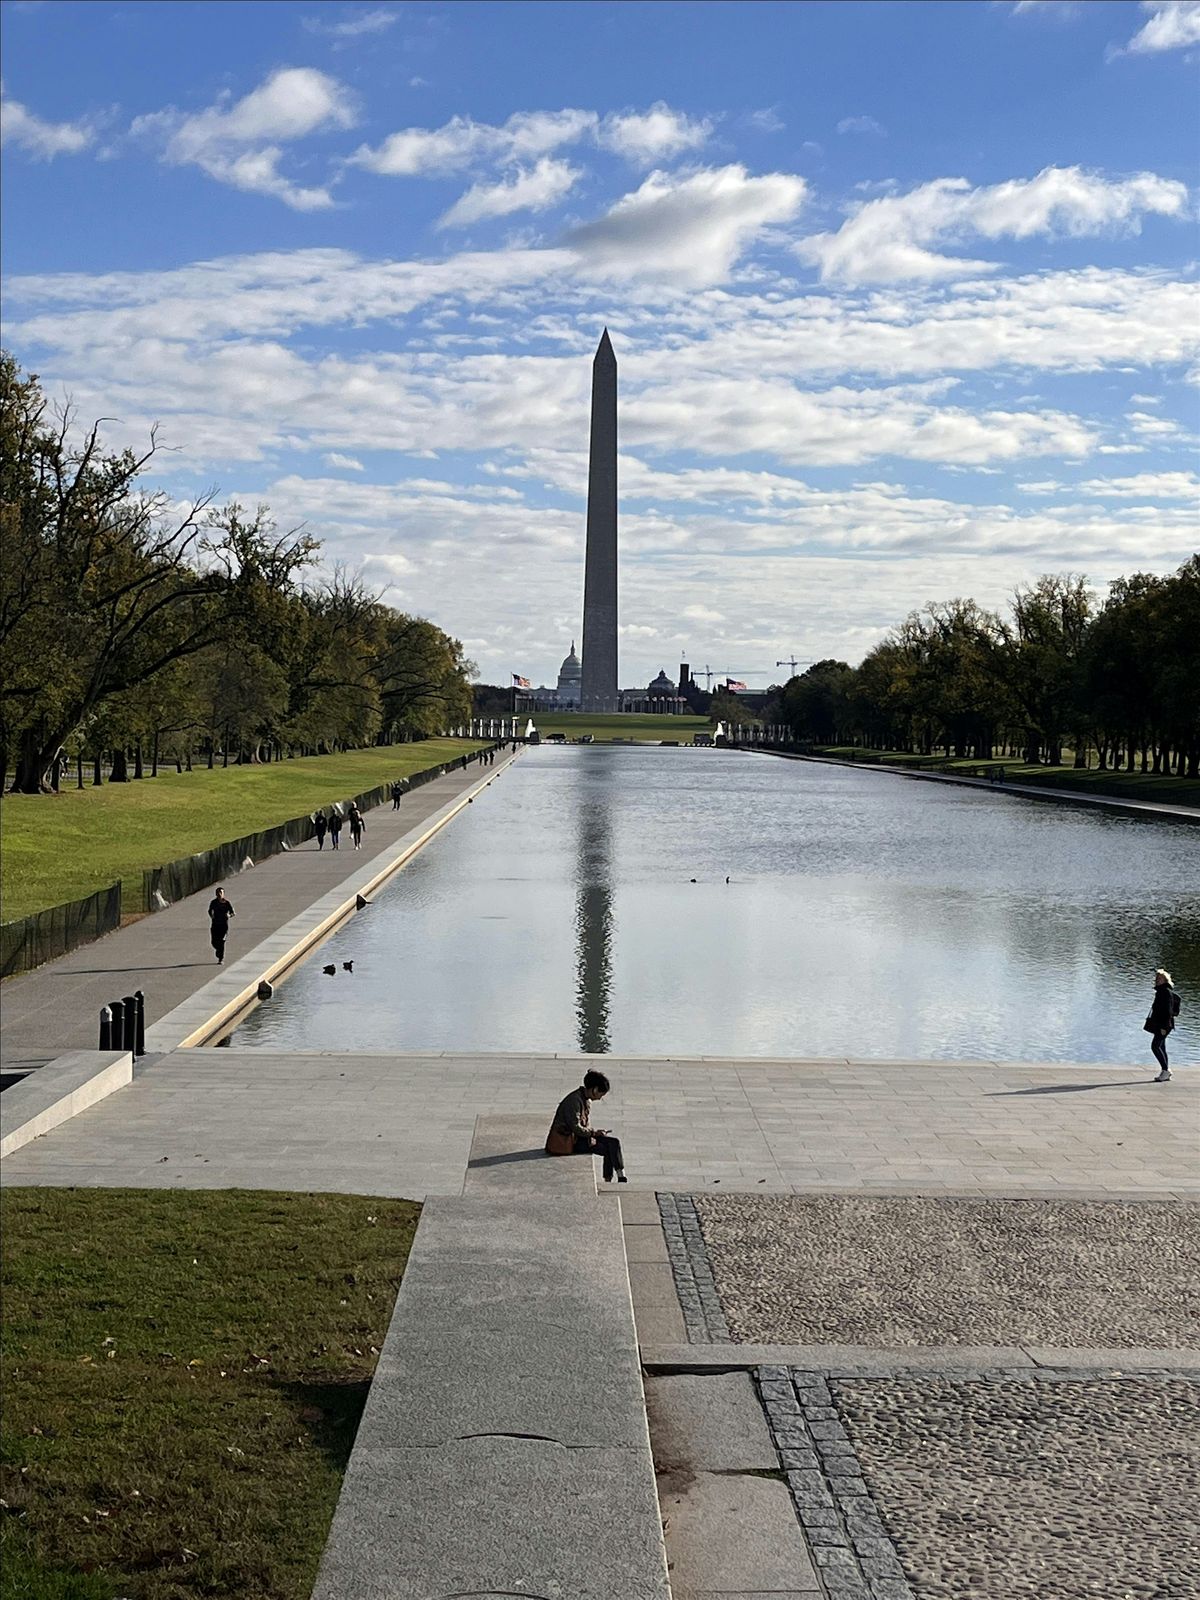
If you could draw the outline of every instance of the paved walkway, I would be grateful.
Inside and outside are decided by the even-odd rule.
[[[147,1027],[180,1005],[215,977],[216,968],[208,938],[207,905],[212,896],[211,887],[161,912],[151,914],[34,971],[4,983],[0,1011],[0,1052],[6,1071],[38,1064],[70,1050],[96,1048],[100,1008],[140,988],[145,995]],[[399,811],[386,804],[369,811],[363,850],[355,852],[344,828],[340,851],[318,850],[315,842],[276,856],[235,877],[226,887],[237,913],[231,927],[227,961],[232,962],[305,910],[461,793],[478,783],[485,773],[501,770],[499,762],[491,770],[475,763],[434,780],[404,796]]]
[[[812,1192],[1131,1196],[1200,1195],[1200,1073],[1181,1068],[1169,1084],[1152,1083],[1150,1067],[800,1061],[627,1059],[605,1058],[614,1086],[602,1119],[622,1134],[632,1189]],[[520,1113],[544,1120],[595,1057],[291,1054],[222,1048],[177,1051],[142,1066],[132,1084],[6,1159],[4,1182],[197,1187],[239,1186],[394,1195],[418,1199],[461,1192],[477,1116]]]
[[[857,770],[886,773],[891,775],[980,788],[995,794],[1007,794],[1094,806],[1169,820],[1200,824],[1200,808],[1092,794],[1040,785],[998,782],[951,773],[916,770],[902,766],[860,761],[848,761],[833,757],[810,756],[777,751],[763,751],[784,759],[836,765]],[[754,746],[742,746],[752,751]]]

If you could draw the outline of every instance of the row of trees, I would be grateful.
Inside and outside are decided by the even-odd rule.
[[[822,744],[859,743],[875,748],[989,759],[999,752],[1022,755],[1030,763],[1060,764],[1068,746],[1075,765],[1200,777],[1200,554],[1167,577],[1141,573],[1112,582],[1103,604],[1080,575],[1050,575],[1016,592],[1007,617],[987,611],[969,599],[933,604],[912,614],[869,653],[857,669],[836,660],[821,661],[785,686],[769,720],[785,722],[798,740]]]
[[[343,570],[321,579],[313,571],[320,545],[300,529],[279,533],[266,507],[216,506],[210,494],[183,506],[143,483],[159,447],[153,435],[144,453],[105,451],[97,425],[81,431],[69,409],[51,410],[36,376],[24,374],[9,354],[0,352],[0,783],[29,794],[55,787],[64,762],[90,760],[96,783],[107,766],[114,781],[157,771],[159,760],[259,761],[426,736],[469,715],[473,667],[457,642],[428,621],[392,610]]]

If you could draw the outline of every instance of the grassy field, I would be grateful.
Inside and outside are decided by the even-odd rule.
[[[631,714],[595,715],[579,713],[535,713],[531,715],[535,726],[544,738],[548,733],[561,733],[573,740],[590,733],[597,742],[607,742],[618,739],[652,742],[667,740],[691,743],[696,733],[711,731],[712,725],[708,718],[697,716],[660,716]],[[517,724],[523,732],[523,719]]]
[[[2,1468],[4,1515],[0,1536],[0,1596],[5,1600],[213,1600],[308,1600],[375,1362],[390,1316],[420,1208],[410,1202],[336,1195],[17,1188],[0,1198],[4,1272]]]
[[[64,787],[59,796],[6,795],[0,808],[0,903],[4,920],[14,920],[34,911],[79,898],[122,879],[125,911],[142,910],[142,871],[288,820],[388,781],[460,756],[477,745],[464,739],[426,741],[255,766],[207,769],[97,788]]]
[[[881,765],[916,766],[949,772],[965,770],[972,772],[982,766],[1003,766],[1007,781],[1075,791],[1081,793],[1200,807],[1200,784],[1196,780],[1136,772],[1130,773],[1082,769],[1066,766],[1029,765],[1017,758],[999,758],[991,762],[950,758],[921,757],[906,753],[837,746],[822,748],[818,753],[845,760],[870,761]]]

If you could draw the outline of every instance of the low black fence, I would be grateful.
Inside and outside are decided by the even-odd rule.
[[[5,978],[32,969],[120,926],[122,910],[121,883],[117,882],[84,898],[34,913],[27,917],[0,925],[0,974]]]
[[[314,813],[262,830],[144,872],[143,879],[144,907],[151,912],[167,906],[235,875],[248,863],[253,865],[315,838]],[[406,793],[451,771],[460,770],[479,757],[476,751],[400,779]],[[336,804],[343,817],[354,804],[364,813],[390,799],[390,781]],[[329,811],[329,804],[318,809]]]
[[[0,975],[5,978],[37,967],[120,927],[122,912],[122,883],[118,882],[83,898],[0,925]],[[247,861],[253,864],[314,838],[312,814],[241,837],[143,873],[143,910],[155,911],[236,874]],[[406,793],[448,772],[465,768],[485,751],[475,751],[401,779]],[[343,816],[354,803],[364,812],[390,798],[390,781],[338,804]]]

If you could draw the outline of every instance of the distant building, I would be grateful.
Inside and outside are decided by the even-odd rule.
[[[684,713],[688,709],[686,700],[679,692],[675,682],[661,668],[659,673],[645,689],[633,689],[621,691],[620,699],[621,709],[626,712],[663,715]]]
[[[560,709],[579,709],[582,697],[582,666],[576,654],[575,642],[572,641],[570,651],[561,664],[558,677],[556,694],[557,704]]]
[[[524,712],[535,711],[551,712],[558,711],[579,711],[582,698],[582,666],[576,652],[576,642],[572,641],[570,651],[561,663],[555,687],[544,685],[517,694],[517,709]]]

